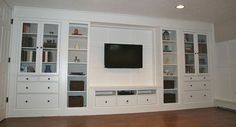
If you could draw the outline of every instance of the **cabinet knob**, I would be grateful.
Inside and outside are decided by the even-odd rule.
[[[104,102],[107,103],[107,101]]]
[[[28,103],[28,100],[26,100],[25,103]]]
[[[50,80],[50,78],[47,79]]]
[[[51,100],[47,100],[48,104],[50,101]]]
[[[130,100],[126,100],[127,104],[129,101]]]
[[[28,76],[26,79],[27,80],[29,80]]]
[[[192,79],[192,77],[189,78]]]
[[[145,99],[148,101],[149,101],[149,99]]]
[[[204,97],[206,97],[206,94],[204,94]]]
[[[203,77],[203,79],[206,79],[206,77]]]
[[[50,87],[47,88],[50,89]]]
[[[194,96],[190,95],[191,98]]]
[[[189,86],[192,87],[192,85]]]
[[[28,89],[28,85],[27,87],[24,88]]]
[[[35,47],[38,49],[40,47]]]
[[[206,84],[203,85],[206,86]]]

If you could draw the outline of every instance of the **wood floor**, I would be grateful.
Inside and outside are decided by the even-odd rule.
[[[136,114],[114,115],[94,116],[62,117],[52,117],[30,118],[10,118],[5,120],[0,123],[0,127],[236,127],[236,112],[232,112],[216,108],[207,108],[203,109],[196,109],[190,110],[174,111],[162,112],[146,113]]]

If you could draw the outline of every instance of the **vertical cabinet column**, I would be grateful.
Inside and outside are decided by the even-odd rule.
[[[67,83],[67,106],[70,107],[86,107],[87,105],[87,74],[88,46],[88,24],[78,23],[69,23],[69,32],[68,39],[69,37],[68,44],[68,62]]]
[[[174,30],[168,30],[164,29],[163,31],[162,29],[162,47],[163,65],[163,87],[164,89],[163,94],[164,92],[163,99],[164,103],[177,103],[178,101],[178,68],[177,57],[178,59],[177,52],[177,40],[176,31]]]

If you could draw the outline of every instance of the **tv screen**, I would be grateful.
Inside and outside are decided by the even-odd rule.
[[[142,63],[143,55],[142,51],[143,46],[141,45],[122,44],[113,44],[105,43],[104,54],[105,54],[105,58],[104,60],[105,64],[105,68],[142,68],[143,64]]]

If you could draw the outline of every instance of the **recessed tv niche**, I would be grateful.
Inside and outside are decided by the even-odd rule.
[[[124,44],[117,44],[105,43],[104,53],[105,55],[104,59],[105,67],[106,68],[142,68],[143,64],[143,47],[142,45]]]

